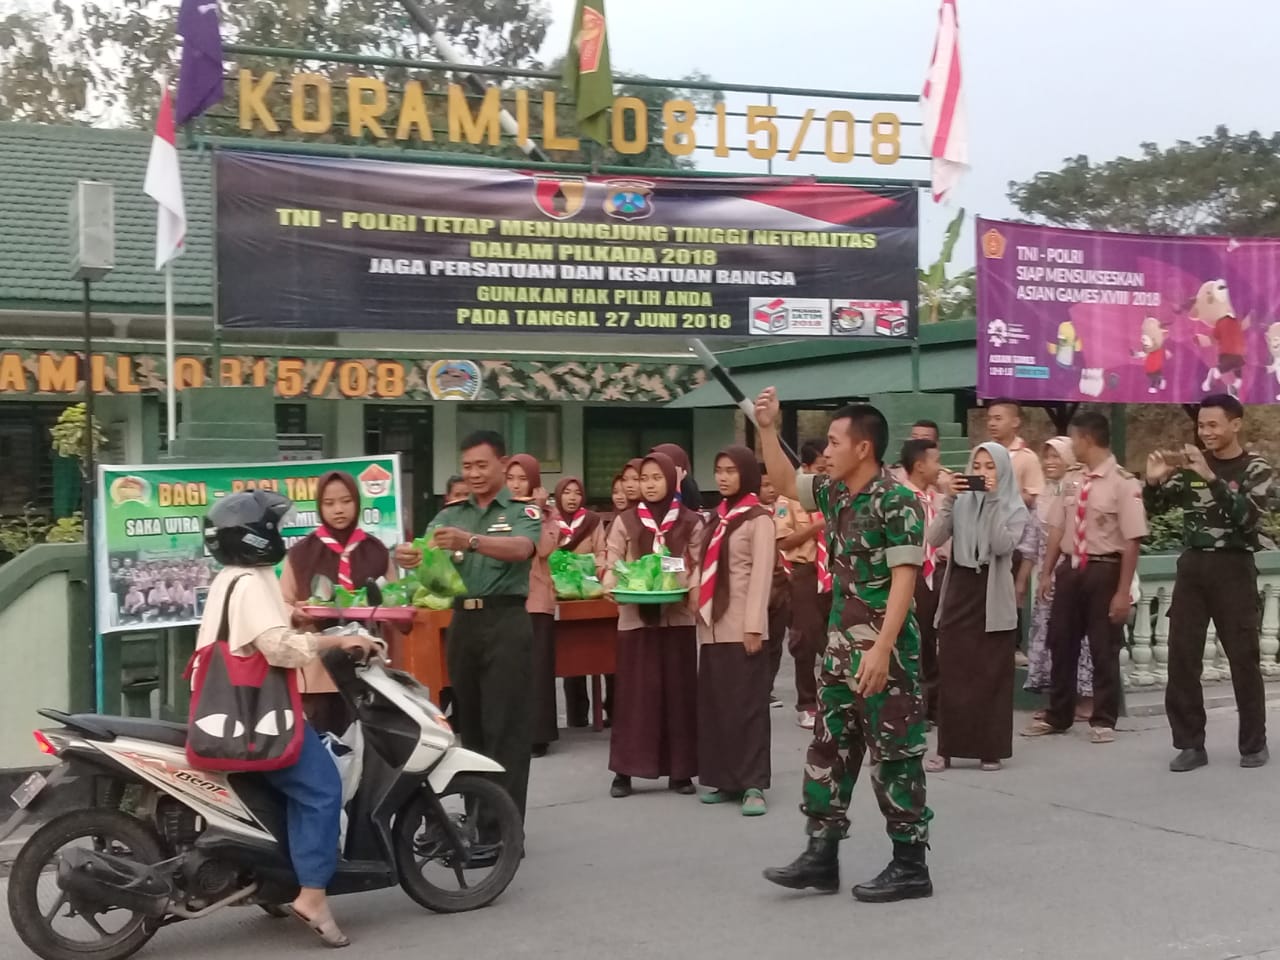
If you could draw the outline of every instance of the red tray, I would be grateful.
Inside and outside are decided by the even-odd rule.
[[[347,620],[404,623],[412,623],[417,609],[411,606],[399,607],[353,607],[342,609],[325,606],[303,606],[300,611],[306,616],[316,620]]]

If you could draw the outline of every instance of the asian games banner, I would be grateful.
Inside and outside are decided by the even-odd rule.
[[[1230,392],[1248,404],[1280,401],[1280,240],[1213,237],[1162,237],[1069,230],[979,219],[978,224],[978,392],[984,398],[1007,396],[1022,400],[1196,403],[1208,392]]]

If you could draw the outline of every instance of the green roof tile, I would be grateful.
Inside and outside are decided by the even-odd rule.
[[[106,279],[94,285],[93,297],[97,305],[164,306],[163,278],[154,269],[156,204],[142,192],[152,135],[144,131],[103,130],[85,127],[0,123],[0,302],[22,301],[55,305],[80,303],[81,285],[70,278],[68,204],[76,181],[83,179],[105,180],[115,185],[116,267]],[[175,302],[179,313],[209,313],[212,300],[212,215],[209,153],[181,150],[181,163],[188,227],[185,252],[174,264]]]

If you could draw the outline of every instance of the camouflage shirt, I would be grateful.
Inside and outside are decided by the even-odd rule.
[[[881,627],[889,598],[893,566],[920,566],[923,561],[924,524],[921,506],[912,492],[883,473],[855,494],[843,483],[824,475],[803,474],[797,478],[801,504],[811,510],[820,510],[825,520],[830,569],[833,577],[833,598],[830,628],[848,632],[854,626],[868,624],[877,630]],[[913,610],[905,620],[900,637],[918,637],[918,630]]]
[[[1261,513],[1266,510],[1271,488],[1272,468],[1265,459],[1255,454],[1245,453],[1235,458],[1222,461],[1208,454],[1205,459],[1216,477],[1208,482],[1192,471],[1185,469],[1175,472],[1162,485],[1144,484],[1144,498],[1149,513],[1154,514],[1173,508],[1184,510],[1183,541],[1187,549],[1218,551],[1255,551],[1259,549],[1259,525]]]

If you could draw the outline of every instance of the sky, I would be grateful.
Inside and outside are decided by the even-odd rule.
[[[921,259],[926,264],[935,257],[946,224],[960,206],[974,214],[999,218],[1017,214],[1006,198],[1008,183],[1061,167],[1063,158],[1086,154],[1096,161],[1137,154],[1143,141],[1165,146],[1206,135],[1221,123],[1240,133],[1254,128],[1269,134],[1280,126],[1273,87],[1274,39],[1280,32],[1280,3],[1249,0],[958,0],[972,170],[953,196],[954,206],[937,207],[922,194]],[[678,77],[697,69],[720,81],[873,92],[919,93],[927,67],[937,26],[937,0],[608,0],[606,11],[614,72]],[[575,0],[549,0],[554,21],[544,54],[548,59],[565,51]],[[920,176],[920,169],[876,167],[866,161],[839,168],[824,164],[801,172],[858,175]],[[955,261],[958,267],[973,263],[971,219]],[[918,130],[906,130],[904,145],[918,147]],[[917,107],[903,104],[902,119],[918,119]]]

